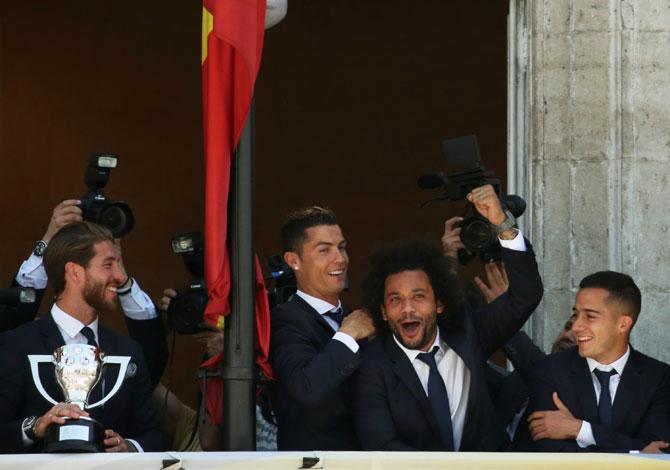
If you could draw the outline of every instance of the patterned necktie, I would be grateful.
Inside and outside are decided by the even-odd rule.
[[[600,424],[607,425],[611,425],[612,411],[612,400],[610,392],[610,380],[611,376],[617,374],[616,370],[606,371],[596,370],[593,371],[601,386],[601,390],[598,405],[598,413],[600,420]]]
[[[98,345],[95,339],[95,337],[94,333],[91,328],[87,327],[89,326],[84,326],[80,331],[80,332],[87,340],[87,344],[93,346],[98,347]]]
[[[446,388],[443,379],[439,373],[435,358],[435,355],[440,348],[435,345],[433,349],[430,353],[420,353],[417,358],[428,365],[430,369],[428,381],[428,397],[440,429],[442,440],[445,446],[444,450],[450,451],[454,451],[454,443],[449,400]]]
[[[338,325],[339,326],[342,322],[344,318],[344,313],[342,307],[339,307],[325,313],[325,315],[326,315],[335,321]]]

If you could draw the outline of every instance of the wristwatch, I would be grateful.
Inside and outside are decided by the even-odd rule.
[[[38,439],[35,433],[35,428],[38,420],[38,416],[29,416],[23,421],[22,425],[22,429],[28,439],[32,441],[37,441]]]
[[[497,225],[493,225],[494,230],[498,235],[511,229],[515,228],[517,223],[515,218],[509,210],[505,208],[504,212],[506,216],[505,220],[501,224]]]
[[[33,251],[34,256],[42,257],[48,245],[47,241],[42,240],[38,240],[40,241],[37,241]]]

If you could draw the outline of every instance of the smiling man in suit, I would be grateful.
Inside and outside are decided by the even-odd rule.
[[[504,344],[517,332],[540,301],[543,290],[534,255],[528,243],[514,226],[513,217],[504,211],[492,186],[486,185],[474,189],[467,197],[481,215],[487,219],[497,231],[509,284],[508,291],[480,309],[469,311],[463,306],[463,291],[449,261],[437,247],[418,242],[402,243],[380,251],[372,258],[370,272],[365,283],[366,304],[383,334],[366,350],[362,364],[353,379],[354,397],[354,419],[358,436],[365,450],[430,451],[491,451],[503,449],[509,444],[505,426],[497,416],[486,386],[486,361],[493,352]]]
[[[33,380],[27,355],[51,355],[58,348],[66,344],[87,344],[97,346],[108,355],[130,356],[131,362],[121,388],[103,407],[92,409],[89,414],[105,427],[104,446],[106,452],[149,451],[162,450],[162,442],[151,404],[151,383],[139,344],[99,324],[99,315],[114,309],[117,302],[117,289],[126,278],[120,267],[121,255],[108,228],[88,222],[75,222],[60,229],[52,239],[44,255],[44,266],[56,297],[50,313],[0,336],[0,451],[14,453],[42,451],[47,428],[54,423],[63,424],[66,418],[77,418],[90,415],[75,405],[63,403],[63,394],[55,379],[53,369],[42,375],[42,382],[47,392],[62,403],[53,406],[39,393]],[[102,380],[92,389],[91,396],[102,399],[104,386],[109,389],[116,380],[116,367],[106,367]]]
[[[630,332],[638,317],[641,306],[640,290],[630,276],[617,272],[605,271],[592,274],[582,280],[574,303],[572,330],[577,337],[578,347],[561,353],[548,356],[538,363],[531,381],[531,409],[535,412],[529,416],[530,431],[541,451],[620,451],[641,450],[652,442],[665,449],[670,436],[670,367],[635,350],[629,344]]]
[[[360,448],[354,432],[349,406],[347,378],[356,370],[360,361],[360,345],[356,342],[374,334],[372,318],[362,309],[347,314],[338,298],[345,288],[348,259],[345,240],[334,213],[330,210],[315,206],[290,214],[282,228],[282,239],[285,261],[295,274],[298,290],[291,300],[274,308],[271,313],[272,325],[270,359],[278,380],[272,387],[273,406],[278,422],[278,450],[355,450]]]

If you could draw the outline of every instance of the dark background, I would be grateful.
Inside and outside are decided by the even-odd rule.
[[[462,213],[464,204],[441,204],[420,210],[419,205],[434,194],[418,190],[415,183],[420,174],[443,169],[442,139],[477,133],[483,162],[504,179],[506,160],[506,1],[479,0],[466,2],[345,0],[334,2],[291,0],[287,17],[266,34],[263,60],[256,87],[256,244],[261,257],[280,252],[279,228],[286,213],[301,206],[319,204],[335,209],[349,244],[351,289],[343,300],[352,307],[357,304],[369,252],[381,243],[407,237],[428,237],[439,241],[445,218]],[[201,5],[197,2],[73,1],[65,2],[0,2],[0,178],[3,236],[0,269],[8,282],[46,229],[53,208],[61,199],[82,196],[86,190],[82,180],[87,155],[94,150],[119,154],[119,168],[113,171],[106,194],[130,203],[137,221],[134,231],[123,240],[125,266],[151,296],[157,298],[164,287],[184,285],[189,279],[179,257],[170,253],[169,240],[174,234],[203,228],[204,186],[200,77]],[[166,380],[186,402],[195,403],[194,373],[202,349],[189,338],[178,337],[175,362]],[[120,330],[125,329],[120,315],[102,320]]]

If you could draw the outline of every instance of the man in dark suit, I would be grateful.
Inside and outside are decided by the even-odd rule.
[[[354,432],[349,405],[347,380],[360,363],[360,347],[357,342],[375,333],[373,323],[367,312],[358,309],[346,315],[338,296],[345,289],[348,260],[345,239],[332,211],[318,207],[312,207],[290,214],[282,228],[282,239],[285,261],[295,274],[298,290],[291,300],[274,308],[271,313],[272,328],[270,358],[277,380],[272,387],[272,401],[278,424],[278,450],[355,450],[360,448]]]
[[[77,418],[90,415],[75,404],[59,403],[53,407],[37,390],[31,373],[27,355],[50,354],[57,348],[65,344],[87,343],[98,346],[108,355],[130,356],[131,362],[120,390],[102,407],[91,410],[90,416],[101,422],[105,428],[104,446],[107,452],[138,451],[157,451],[162,449],[161,438],[150,402],[151,383],[139,344],[98,324],[98,314],[113,310],[117,301],[117,289],[123,282],[125,275],[120,267],[120,252],[108,230],[98,225],[87,222],[77,222],[64,227],[53,237],[45,254],[44,265],[56,296],[56,301],[48,315],[3,334],[0,340],[0,450],[13,453],[41,451],[48,426],[55,423],[63,424],[66,418]],[[63,394],[53,376],[53,365],[40,376],[46,390],[55,399],[63,400]],[[92,391],[91,396],[101,398],[105,387],[109,389],[115,381],[118,368],[109,367],[105,372],[104,377]]]
[[[486,386],[486,359],[517,332],[542,298],[542,285],[532,251],[514,225],[512,215],[504,213],[493,187],[486,185],[473,190],[467,197],[479,212],[495,227],[502,246],[502,254],[510,284],[508,291],[481,309],[466,312],[463,306],[463,292],[447,258],[437,248],[417,242],[401,244],[378,252],[372,259],[370,272],[365,283],[366,303],[381,331],[387,332],[366,350],[362,364],[353,379],[354,395],[354,419],[359,440],[365,450],[480,451],[500,450],[509,443],[503,423],[498,419]]]
[[[534,367],[534,378],[531,382],[531,400],[530,431],[541,451],[620,451],[641,450],[654,441],[654,446],[665,449],[670,438],[670,366],[634,350],[629,344],[630,332],[638,317],[641,305],[641,293],[630,276],[618,272],[606,271],[592,274],[582,280],[574,303],[572,332],[577,336],[578,348],[547,356]]]

